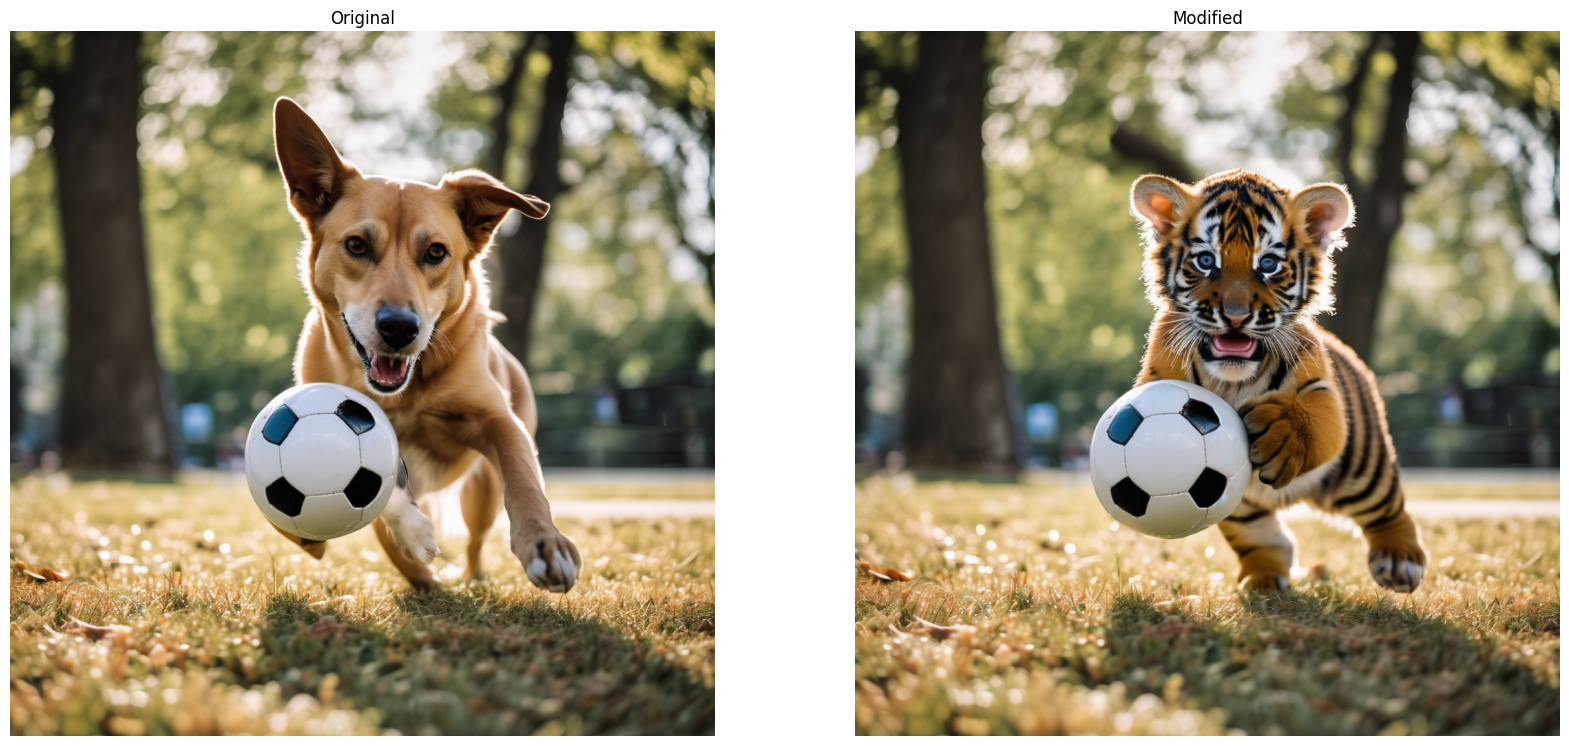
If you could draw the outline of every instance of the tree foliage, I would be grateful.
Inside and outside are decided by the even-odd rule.
[[[445,171],[480,166],[492,137],[493,91],[519,41],[515,33],[452,34],[173,32],[146,34],[144,44],[151,50],[139,134],[148,251],[159,352],[179,403],[210,402],[220,434],[245,426],[258,407],[292,382],[290,362],[307,304],[295,265],[302,234],[286,208],[273,151],[270,110],[279,94],[302,101],[349,159],[369,172],[434,181]],[[661,377],[712,373],[713,307],[708,267],[712,267],[713,34],[587,34],[574,61],[574,84],[565,119],[567,160],[561,170],[573,188],[555,207],[530,368],[543,394],[610,381],[630,385]],[[13,364],[28,369],[29,408],[51,409],[48,308],[61,302],[59,291],[44,292],[60,273],[60,244],[51,161],[37,152],[49,146],[52,86],[69,54],[70,35],[18,32],[12,36],[11,312],[28,344],[13,343]],[[513,128],[515,142],[531,141],[545,55],[531,53]],[[520,147],[513,149],[508,183],[525,176]]]
[[[1130,182],[1157,167],[1147,153],[1162,149],[1200,175],[1243,166],[1290,186],[1344,179],[1335,158],[1343,91],[1368,35],[1340,33],[1022,33],[992,34],[989,114],[984,125],[997,288],[1005,351],[1025,402],[1054,402],[1068,434],[1087,425],[1134,379],[1151,312],[1139,280],[1140,247],[1127,202]],[[1438,390],[1557,370],[1558,143],[1559,97],[1557,33],[1427,33],[1421,39],[1403,175],[1411,184],[1403,226],[1394,239],[1372,362],[1387,393]],[[858,364],[872,369],[872,409],[894,417],[905,344],[894,318],[903,306],[904,249],[895,158],[897,92],[887,81],[909,67],[911,43],[905,34],[857,34],[856,296],[858,309]],[[1374,53],[1361,101],[1353,113],[1352,168],[1367,169],[1378,137],[1393,57],[1382,47]],[[1358,233],[1350,230],[1348,252],[1357,251]],[[1127,147],[1129,133],[1150,148]]]

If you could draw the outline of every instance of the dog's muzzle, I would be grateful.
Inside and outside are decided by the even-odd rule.
[[[351,342],[366,368],[367,383],[374,391],[389,394],[399,392],[408,380],[415,360],[414,356],[398,355],[388,355],[369,350],[359,341],[345,315],[340,315],[343,320]],[[414,318],[413,331],[408,333],[406,321],[400,317],[392,320],[387,325],[396,340],[402,335],[408,334],[409,338],[393,349],[406,348],[418,334],[418,317],[410,312],[406,312]],[[384,342],[391,346],[391,342],[387,340],[388,331],[384,331],[379,311],[377,325]]]

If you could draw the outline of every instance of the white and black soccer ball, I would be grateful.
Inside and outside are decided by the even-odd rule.
[[[368,397],[347,387],[328,383],[312,383],[291,388],[278,395],[258,415],[249,432],[245,450],[246,473],[250,491],[258,507],[270,522],[295,536],[318,541],[345,536],[371,523],[383,510],[396,484],[400,461],[395,433],[383,410]]]
[[[1095,429],[1090,448],[1092,483],[1103,507],[1119,523],[1146,534],[1167,539],[1186,537],[1220,522],[1238,506],[1251,477],[1248,436],[1242,418],[1221,397],[1195,384],[1176,380],[1160,380],[1136,387],[1119,398],[1103,415]]]

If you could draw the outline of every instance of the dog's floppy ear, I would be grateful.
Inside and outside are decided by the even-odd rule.
[[[343,160],[323,132],[298,104],[286,97],[280,97],[274,105],[274,131],[276,154],[284,179],[290,205],[299,216],[308,222],[317,220],[326,214],[343,194],[345,183],[358,172],[353,165]]]
[[[550,204],[536,197],[513,192],[497,179],[477,169],[469,169],[444,175],[439,188],[454,193],[454,205],[472,244],[481,252],[488,246],[496,228],[513,208],[526,216],[535,219],[544,219],[550,208]]]

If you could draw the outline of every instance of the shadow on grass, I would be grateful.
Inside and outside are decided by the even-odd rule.
[[[1559,706],[1558,684],[1519,661],[1523,652],[1504,640],[1475,638],[1453,623],[1421,615],[1386,598],[1373,603],[1348,599],[1338,588],[1317,586],[1288,594],[1244,596],[1249,611],[1230,623],[1190,614],[1174,615],[1155,607],[1149,597],[1132,591],[1116,595],[1107,618],[1107,654],[1099,667],[1104,681],[1123,681],[1132,697],[1145,691],[1160,694],[1178,673],[1181,698],[1202,709],[1221,707],[1229,712],[1228,725],[1255,734],[1283,733],[1324,735],[1381,733],[1558,734]],[[1558,610],[1556,603],[1516,617],[1510,624],[1556,635]]]
[[[278,681],[286,698],[304,692],[343,707],[377,709],[383,726],[409,734],[712,734],[714,727],[714,690],[689,671],[666,660],[650,643],[631,640],[603,622],[579,617],[541,597],[524,600],[507,599],[494,587],[475,583],[461,588],[405,593],[396,600],[407,620],[394,628],[370,619],[339,619],[313,611],[301,595],[286,590],[270,597],[261,620],[266,652],[248,683]],[[712,608],[708,609],[708,629],[712,629]]]

